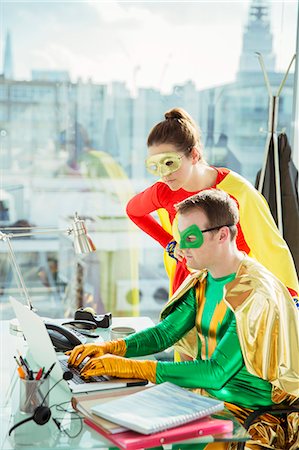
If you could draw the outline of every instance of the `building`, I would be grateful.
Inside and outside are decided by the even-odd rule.
[[[275,58],[272,47],[272,36],[270,28],[269,9],[269,4],[261,0],[253,0],[250,5],[248,23],[243,35],[242,53],[240,57],[239,68],[235,82],[200,91],[199,96],[200,113],[199,120],[205,130],[205,144],[209,154],[213,155],[213,148],[220,135],[227,135],[228,145],[234,156],[235,163],[230,159],[222,159],[223,164],[236,171],[238,166],[242,175],[254,183],[256,175],[262,164],[267,131],[268,111],[268,94],[263,75],[255,51],[262,54],[274,95],[277,91],[285,73],[275,72]],[[279,100],[278,131],[291,132],[293,92],[293,74],[289,74]],[[208,160],[212,164],[217,165],[217,161],[212,158]]]
[[[156,180],[146,172],[144,161],[147,155],[147,137],[154,124],[164,119],[164,112],[174,107],[184,107],[201,127],[206,159],[215,166],[226,166],[240,173],[253,182],[262,163],[268,118],[268,96],[261,70],[254,52],[259,50],[263,55],[273,91],[279,86],[284,74],[276,72],[269,15],[269,6],[263,1],[253,0],[250,7],[247,27],[244,32],[238,73],[234,82],[198,91],[192,81],[174,87],[171,93],[166,95],[155,89],[138,89],[133,98],[124,82],[115,82],[108,85],[79,80],[74,82],[67,71],[33,70],[31,80],[15,80],[13,74],[13,61],[11,37],[7,34],[2,75],[0,79],[0,163],[3,176],[0,194],[1,210],[0,224],[5,225],[22,219],[39,226],[58,227],[59,217],[68,218],[76,211],[92,218],[99,247],[98,255],[80,263],[84,268],[84,290],[99,304],[125,314],[135,302],[137,290],[141,298],[140,311],[152,315],[160,310],[159,302],[163,301],[168,282],[164,270],[160,246],[142,232],[142,246],[138,241],[139,232],[130,233],[124,207],[127,199]],[[59,257],[62,280],[71,284],[77,269],[73,264],[73,255],[67,251],[61,253],[57,238],[34,241],[35,250],[42,249],[38,256],[29,254],[30,241],[13,243],[30,281],[37,264],[42,262],[49,279],[51,272],[46,262]],[[290,130],[292,110],[293,78],[290,74],[280,97],[278,129]],[[138,253],[138,265],[121,263],[127,272],[116,273],[121,261],[128,261],[128,252],[132,249]],[[2,256],[6,257],[6,249],[1,248]],[[66,238],[61,245],[69,245]],[[113,250],[107,250],[112,244]]]

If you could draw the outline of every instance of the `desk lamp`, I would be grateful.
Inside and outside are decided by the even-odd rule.
[[[78,217],[76,212],[72,223],[72,227],[67,229],[57,229],[34,227],[19,227],[15,228],[11,227],[0,228],[0,240],[7,242],[9,251],[10,258],[17,275],[17,279],[22,292],[26,300],[28,306],[30,310],[34,310],[34,308],[26,286],[11,243],[11,239],[44,234],[67,233],[67,235],[73,234],[74,238],[74,249],[76,254],[81,254],[94,252],[96,248],[91,239],[87,234],[87,232],[84,221]],[[10,323],[10,329],[17,331],[21,331],[17,320],[13,319]],[[17,230],[28,230],[28,231],[16,233],[11,232]]]

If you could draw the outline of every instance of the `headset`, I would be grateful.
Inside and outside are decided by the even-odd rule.
[[[37,424],[41,426],[46,424],[50,420],[51,416],[51,411],[50,407],[43,405],[46,399],[54,387],[63,380],[70,380],[73,378],[73,374],[69,371],[66,371],[61,379],[56,382],[48,391],[42,400],[40,405],[35,409],[33,415],[17,423],[10,428],[8,435],[10,436],[13,431],[20,426],[27,422],[33,420]],[[53,420],[59,430],[66,433],[68,437],[73,438],[78,436],[82,430],[82,426],[79,432],[75,436],[71,436],[62,428],[60,423],[57,419],[53,418]],[[82,424],[82,420],[81,423]]]

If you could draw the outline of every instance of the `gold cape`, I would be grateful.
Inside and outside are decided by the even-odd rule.
[[[245,256],[239,267],[234,280],[226,285],[224,291],[224,300],[227,305],[235,314],[238,334],[245,364],[248,371],[252,374],[270,382],[273,386],[272,395],[273,401],[281,401],[287,398],[288,394],[299,398],[299,340],[298,311],[292,298],[285,286],[265,268],[255,260]],[[183,294],[199,283],[202,287],[199,297],[199,303],[205,292],[205,281],[207,270],[202,270],[189,275],[162,310],[161,319],[167,316],[176,306]],[[197,331],[195,326],[175,345],[175,349],[188,355],[195,359],[197,355]]]

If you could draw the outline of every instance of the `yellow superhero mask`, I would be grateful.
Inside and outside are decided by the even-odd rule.
[[[183,156],[176,152],[169,152],[165,153],[161,153],[150,157],[146,159],[146,167],[149,172],[154,175],[159,176],[167,176],[172,173],[176,171],[180,168],[182,161],[181,161]]]

